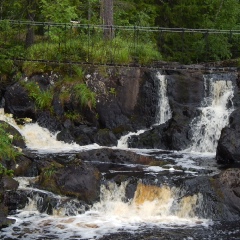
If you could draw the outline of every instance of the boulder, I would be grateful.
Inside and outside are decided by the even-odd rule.
[[[80,200],[82,200],[90,204],[98,200],[99,199],[101,174],[97,169],[89,164],[77,161],[73,164],[70,164],[66,166],[51,166],[43,171],[40,175],[39,180],[39,187],[53,192],[59,194],[72,197],[76,197]]]
[[[26,90],[19,83],[15,83],[14,85],[7,87],[6,91],[4,95],[5,101],[5,112],[13,114],[15,118],[28,118],[35,119],[35,106],[33,101],[29,96]]]
[[[240,140],[239,142],[240,136],[240,121],[239,123],[240,115],[240,108],[238,108],[230,115],[229,120],[229,126],[226,127],[222,130],[220,138],[218,142],[218,144],[216,154],[216,159],[218,163],[223,164],[231,164],[240,163]]]
[[[37,115],[37,122],[41,127],[46,128],[51,132],[54,133],[58,131],[61,131],[63,128],[60,121],[55,117],[48,111],[43,111],[45,112],[39,112]]]

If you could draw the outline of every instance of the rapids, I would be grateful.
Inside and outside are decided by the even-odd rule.
[[[116,165],[106,171],[102,169],[102,174],[105,178],[101,186],[100,200],[84,211],[74,205],[60,205],[67,198],[34,188],[34,178],[16,178],[20,184],[19,190],[28,192],[29,201],[25,208],[12,213],[10,217],[15,219],[16,223],[7,228],[3,229],[0,236],[4,240],[17,239],[105,239],[192,239],[239,239],[240,230],[236,226],[237,222],[230,225],[219,222],[215,222],[210,218],[203,218],[201,213],[205,210],[204,201],[204,196],[200,193],[189,195],[182,187],[173,184],[172,181],[179,182],[184,181],[184,179],[217,174],[219,170],[214,161],[214,154],[219,136],[222,128],[227,125],[229,114],[233,111],[233,107],[228,107],[229,103],[233,97],[233,87],[230,81],[215,81],[205,78],[205,97],[203,101],[199,116],[192,121],[193,143],[190,148],[180,152],[172,151],[165,152],[158,149],[127,149],[143,155],[154,156],[169,163],[165,166],[121,165]],[[56,136],[51,134],[48,130],[40,127],[35,123],[28,123],[21,127],[17,126],[12,117],[0,110],[0,119],[8,122],[19,130],[26,140],[28,149],[41,154],[62,152],[69,153],[88,150],[102,147],[97,145],[82,146],[56,141]],[[155,125],[159,125],[171,118],[171,111],[167,96],[167,83],[166,78],[158,73],[159,85],[159,102]],[[133,195],[130,199],[126,194],[131,183],[127,180],[117,184],[112,181],[107,181],[107,176],[114,176],[118,174],[140,176],[136,182],[136,188]],[[45,197],[53,197],[58,202],[51,215],[38,210]],[[116,149],[126,149],[128,137],[135,134],[140,134],[146,130],[140,130],[136,133],[129,133],[121,138]],[[95,166],[106,164],[99,162]],[[147,183],[152,180],[154,184]]]

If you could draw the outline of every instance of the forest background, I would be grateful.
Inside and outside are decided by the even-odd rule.
[[[61,49],[55,49],[62,43],[65,33],[65,47],[67,43],[66,31],[60,25],[57,30],[52,27],[50,31],[43,27],[34,28],[29,25],[24,41],[25,45],[17,43],[3,33],[12,34],[19,26],[9,24],[5,21],[24,21],[48,23],[73,23],[81,25],[101,26],[100,25],[114,26],[114,32],[109,30],[85,32],[81,30],[77,31],[82,41],[82,48],[74,40],[70,44],[74,50],[71,54],[71,61],[75,61],[105,63],[113,62],[123,64],[138,60],[142,64],[160,60],[181,62],[187,64],[238,58],[240,50],[239,38],[240,32],[240,1],[236,0],[130,0],[90,0],[86,1],[76,0],[0,0],[0,13],[1,45],[4,50],[0,55],[0,59],[6,59],[10,55],[18,58],[24,55],[31,59],[35,56],[39,56],[39,60],[45,57],[39,55],[46,47],[43,42],[43,38],[46,44],[46,35],[51,41],[50,51],[48,46],[48,60],[69,60],[70,56],[54,56],[54,52],[61,53]],[[132,27],[136,30],[138,26],[143,27],[136,38],[135,30],[123,33],[121,29],[117,32],[119,26]],[[148,31],[151,27],[182,29],[180,32]],[[227,32],[218,34],[208,34],[208,29],[228,30]],[[184,29],[206,29],[200,33],[193,31],[189,33]],[[32,44],[41,42],[38,46],[31,49]],[[92,49],[89,50],[89,37],[90,35]],[[72,50],[64,48],[64,55]],[[114,45],[106,41],[115,39]],[[109,53],[108,48],[114,49]],[[104,48],[104,52],[97,50]],[[88,41],[88,46],[84,46]],[[76,57],[75,52],[79,52]]]

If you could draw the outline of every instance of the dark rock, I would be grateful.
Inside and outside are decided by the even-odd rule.
[[[129,122],[129,118],[123,114],[122,113],[121,109],[118,104],[117,102],[112,102],[108,103],[102,103],[97,105],[97,110],[99,114],[99,120],[100,124],[103,128],[107,128],[111,129],[117,127],[117,126],[126,124]],[[110,113],[112,114],[109,114]]]
[[[139,90],[136,108],[135,109],[135,114],[134,122],[140,122],[140,124],[145,127],[141,128],[150,127],[156,123],[156,116],[158,111],[157,106],[158,108],[159,94],[159,90],[160,80],[158,76],[159,72],[159,71],[154,70],[152,71],[145,71],[142,77],[141,85],[139,86]]]
[[[137,136],[132,136],[129,140],[129,147],[138,148],[155,148],[175,150],[179,150],[186,149],[191,144],[191,133],[190,124],[192,120],[197,114],[198,110],[197,109],[201,104],[204,94],[204,82],[202,73],[198,72],[176,71],[168,71],[163,73],[167,79],[168,85],[167,89],[169,101],[172,113],[172,119],[165,123],[159,126],[154,126],[149,130]],[[145,101],[150,101],[148,108],[151,104],[150,112],[145,112],[148,117],[152,116],[151,124],[150,125],[154,123],[154,119],[156,115],[156,108],[157,104],[156,101],[159,97],[156,91],[157,80],[159,82],[156,76],[156,72],[153,72],[148,76],[153,79],[151,89],[152,92],[154,87],[156,89],[151,101],[151,98]]]
[[[19,184],[18,182],[11,177],[9,176],[3,176],[2,178],[3,184],[3,188],[6,190],[16,190],[18,188]]]
[[[28,197],[27,192],[23,191],[7,191],[4,195],[4,203],[6,207],[7,205],[9,213],[10,212],[13,211],[13,212],[19,209],[23,209],[29,202],[29,201]]]
[[[93,203],[99,199],[100,189],[100,182],[101,176],[98,170],[92,166],[88,164],[79,162],[81,163],[77,164],[77,163],[63,167],[57,168],[51,168],[47,169],[40,175],[40,179],[39,183],[41,187],[45,189],[56,193],[61,194],[72,197],[76,197],[80,200],[82,200],[88,203]]]
[[[72,134],[71,130],[67,129],[63,129],[62,131],[58,133],[56,138],[58,141],[62,141],[66,143],[70,143],[69,144],[74,142],[74,140],[75,140],[73,135]]]
[[[142,164],[146,165],[155,160],[155,158],[151,156],[142,155],[131,151],[125,150],[106,148],[103,148],[99,149],[94,149],[86,151],[78,152],[77,157],[84,160],[84,161],[97,162],[95,161],[102,162],[114,163],[123,164],[130,164],[128,163],[137,164]]]
[[[240,140],[239,142],[240,136],[240,121],[239,123],[240,115],[240,109],[238,108],[230,115],[229,122],[229,127],[226,127],[222,130],[220,138],[218,142],[218,144],[216,154],[216,159],[218,163],[223,164],[227,164],[240,163]]]
[[[53,105],[53,109],[56,115],[61,117],[62,116],[64,115],[64,110],[63,105],[60,100],[58,95],[56,93],[53,98],[52,105]]]
[[[117,144],[117,139],[115,135],[108,129],[101,129],[95,134],[94,138],[94,142],[100,145],[101,146],[116,146]]]
[[[46,128],[51,132],[53,133],[62,130],[62,126],[60,121],[49,112],[45,112],[47,111],[38,113],[37,118],[37,122],[41,127]]]
[[[16,162],[11,168],[14,172],[14,176],[18,176],[31,177],[36,176],[38,175],[38,171],[37,167],[36,162],[33,161],[27,157],[23,155],[16,157]]]
[[[96,134],[97,130],[97,128],[93,127],[89,127],[86,125],[74,126],[70,124],[67,125],[68,128],[63,129],[62,131],[57,134],[57,140],[67,142],[65,143],[70,143],[74,142],[80,145],[85,145],[92,144],[94,141],[94,135]]]
[[[35,119],[35,107],[34,103],[30,98],[26,90],[18,83],[14,84],[14,85],[7,87],[6,91],[4,95],[5,101],[5,112],[7,113],[11,113],[17,118],[28,118]]]

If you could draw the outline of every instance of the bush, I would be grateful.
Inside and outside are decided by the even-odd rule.
[[[16,157],[21,155],[21,151],[20,153],[17,148],[14,148],[13,144],[12,146],[12,141],[14,137],[14,136],[8,134],[4,129],[4,125],[2,122],[0,125],[0,160],[15,160],[16,158]]]
[[[75,99],[79,101],[81,106],[84,107],[88,106],[91,110],[91,108],[96,106],[96,93],[92,92],[87,86],[86,84],[78,84],[74,86],[74,95]]]
[[[29,93],[29,96],[34,100],[37,107],[38,108],[42,110],[45,109],[46,111],[46,109],[51,111],[52,107],[53,94],[52,94],[51,90],[42,91],[38,85],[37,83],[33,82],[26,82],[28,83],[24,83],[24,87],[26,88]]]

